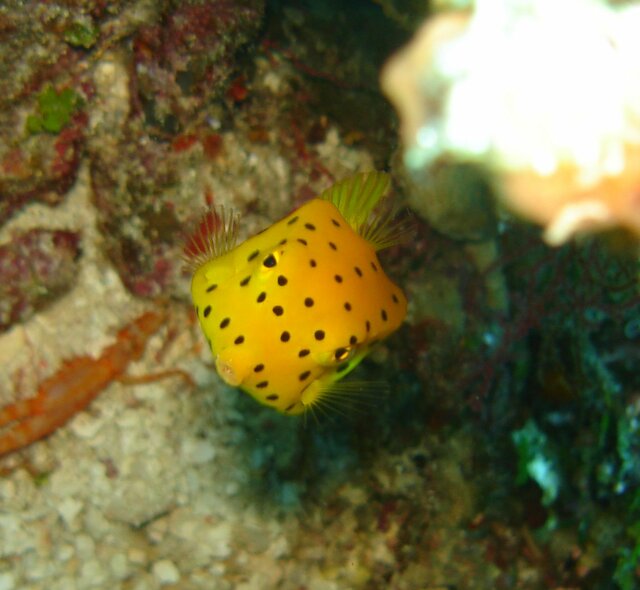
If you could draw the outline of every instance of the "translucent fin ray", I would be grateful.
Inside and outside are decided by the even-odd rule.
[[[385,199],[371,216],[368,223],[361,229],[361,236],[371,243],[377,251],[399,244],[408,242],[410,238],[415,232],[415,226],[412,218],[408,211],[403,217],[400,213],[398,209],[389,199]]]
[[[318,412],[326,417],[335,414],[346,416],[375,407],[378,401],[389,394],[390,390],[389,383],[382,381],[357,381],[340,381],[334,382],[327,386],[313,403],[308,406],[305,413],[309,412],[316,418]]]
[[[373,171],[356,174],[337,183],[322,193],[319,197],[334,204],[347,222],[358,234],[371,243],[376,250],[380,250],[404,241],[410,232],[410,225],[403,221],[395,221],[395,215],[396,211],[386,198],[391,183],[390,176],[384,172]]]
[[[220,206],[206,208],[195,229],[186,240],[182,256],[186,269],[194,272],[204,264],[225,254],[234,248],[237,241],[239,226],[239,215]]]

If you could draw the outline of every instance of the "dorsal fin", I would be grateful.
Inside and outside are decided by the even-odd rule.
[[[183,259],[185,263],[185,268],[194,272],[204,264],[227,253],[235,247],[237,241],[239,216],[221,206],[219,207],[210,207],[205,210],[194,230],[188,237],[183,248]]]
[[[344,218],[357,233],[372,244],[376,251],[404,241],[412,230],[405,221],[395,221],[395,210],[386,197],[391,183],[390,176],[384,172],[372,171],[369,172],[356,174],[338,182],[321,194],[319,198],[329,201],[336,206]]]

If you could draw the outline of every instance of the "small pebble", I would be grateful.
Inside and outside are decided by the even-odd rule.
[[[55,554],[57,560],[62,562],[67,561],[74,556],[75,552],[74,548],[70,545],[66,544],[65,545],[61,545],[56,548]]]
[[[107,573],[101,563],[96,559],[92,559],[83,563],[82,564],[80,570],[80,579],[85,583],[89,583],[94,587],[103,587],[107,579]]]
[[[69,525],[75,518],[79,514],[83,507],[83,503],[73,498],[69,497],[64,499],[59,503],[57,508],[59,514],[65,522]]]
[[[215,455],[215,448],[209,441],[192,439],[188,438],[182,443],[182,453],[188,462],[194,464],[203,464],[212,460]]]
[[[134,563],[139,565],[147,563],[147,557],[146,553],[142,550],[137,548],[132,548],[127,551],[127,556],[130,562]]]
[[[94,437],[103,425],[102,421],[94,417],[87,412],[77,414],[71,422],[70,425],[71,430],[80,438],[86,439],[90,439]]]
[[[166,560],[160,560],[154,563],[152,567],[152,571],[154,575],[162,585],[175,583],[179,581],[180,577],[180,572],[173,562],[165,559]]]
[[[126,555],[122,553],[117,553],[111,557],[109,565],[111,573],[119,580],[124,579],[127,575],[129,571],[128,562]]]
[[[81,534],[76,537],[75,541],[76,551],[79,557],[83,560],[89,559],[93,557],[95,553],[95,542],[92,537],[86,534]]]
[[[9,572],[2,572],[0,575],[0,590],[13,590],[15,587],[15,581],[13,575]]]

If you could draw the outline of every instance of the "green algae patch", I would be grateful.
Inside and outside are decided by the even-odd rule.
[[[64,39],[70,46],[78,48],[89,49],[94,46],[97,41],[99,34],[99,29],[94,25],[77,22],[70,25],[64,32]]]
[[[37,113],[27,116],[26,128],[29,133],[34,134],[43,132],[57,134],[69,123],[74,112],[80,107],[82,102],[81,98],[77,92],[70,88],[66,88],[58,92],[54,89],[52,85],[47,85],[39,94],[37,98],[38,104]]]

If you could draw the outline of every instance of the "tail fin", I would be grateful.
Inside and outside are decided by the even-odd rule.
[[[394,207],[386,197],[391,183],[390,176],[384,172],[373,171],[356,174],[337,183],[322,193],[319,198],[329,201],[336,206],[344,218],[354,230],[371,244],[377,251],[404,241],[411,234],[411,229],[405,220],[396,220]]]

